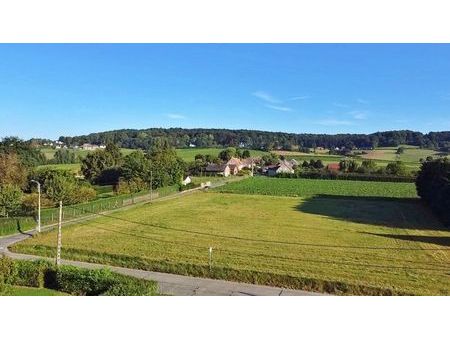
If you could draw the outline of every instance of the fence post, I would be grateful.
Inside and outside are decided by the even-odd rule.
[[[210,273],[212,269],[212,252],[213,248],[211,247],[209,247],[209,269]]]

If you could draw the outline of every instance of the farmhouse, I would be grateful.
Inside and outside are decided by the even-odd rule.
[[[233,157],[229,160],[228,160],[226,164],[230,166],[236,167],[239,172],[244,166],[244,165],[240,159],[238,158]]]
[[[87,143],[85,143],[80,147],[84,150],[92,150],[103,149],[107,147],[103,145],[98,146],[98,145]]]
[[[186,186],[187,185],[193,181],[191,180],[190,176],[188,176],[182,181],[182,185]]]
[[[208,164],[205,170],[206,173],[220,175],[227,177],[230,175],[231,171],[231,169],[229,165],[227,164],[217,164],[212,163]]]
[[[290,174],[294,173],[294,170],[291,165],[289,165],[283,161],[281,161],[281,162],[275,165],[267,166],[266,168],[266,172],[268,176],[276,176],[277,174],[284,173],[290,173]]]

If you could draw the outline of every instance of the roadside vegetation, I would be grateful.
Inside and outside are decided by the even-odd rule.
[[[32,261],[14,261],[7,257],[0,257],[0,295],[62,295],[93,296],[103,295],[108,296],[149,296],[158,294],[157,284],[154,282],[135,278],[118,274],[105,269],[100,269],[92,270],[68,266],[56,266],[46,260]]]

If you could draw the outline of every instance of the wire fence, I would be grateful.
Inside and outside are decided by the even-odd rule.
[[[87,216],[121,208],[130,205],[164,197],[172,194],[178,192],[178,186],[170,186],[157,189],[150,193],[150,191],[144,191],[133,194],[119,195],[111,197],[94,200],[89,202],[72,205],[63,205],[63,221],[69,221]],[[37,224],[37,214],[32,216],[24,216],[4,218],[0,218],[0,236],[3,236],[30,230],[35,228]],[[59,208],[47,208],[41,210],[41,226],[52,225],[58,222],[59,212]]]

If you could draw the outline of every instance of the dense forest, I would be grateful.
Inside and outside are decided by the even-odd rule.
[[[271,150],[275,149],[292,150],[307,147],[313,148],[317,147],[332,148],[338,147],[366,149],[378,147],[395,146],[404,144],[446,151],[450,151],[450,131],[424,133],[406,130],[379,132],[371,134],[339,134],[335,135],[319,134],[301,134],[248,130],[211,129],[153,128],[140,130],[132,129],[126,129],[95,133],[87,135],[71,137],[60,136],[59,140],[69,145],[80,145],[84,143],[101,144],[113,143],[121,147],[146,149],[150,147],[155,140],[165,138],[173,147],[182,148],[192,145],[199,147],[244,147],[252,149],[258,149]]]

